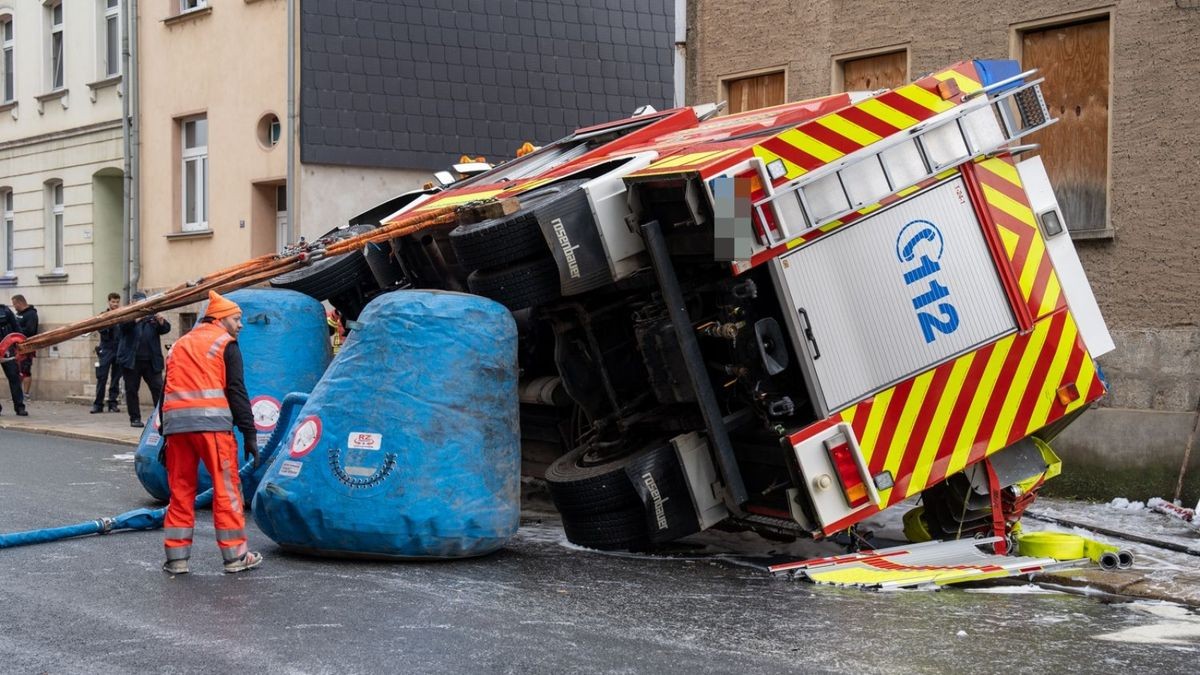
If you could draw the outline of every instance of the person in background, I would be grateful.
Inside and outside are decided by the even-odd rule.
[[[340,313],[337,309],[332,309],[327,312],[327,324],[331,338],[332,354],[337,355],[346,337],[346,330],[342,321],[342,317]]]
[[[90,412],[94,414],[104,412],[106,380],[108,385],[107,408],[109,412],[119,412],[118,401],[123,369],[116,362],[119,343],[119,326],[110,326],[99,331],[100,343],[96,348],[97,360],[95,373],[97,382],[95,398]],[[116,291],[108,294],[106,312],[117,309],[120,305],[121,296]]]
[[[12,295],[12,306],[20,327],[20,331],[28,338],[34,337],[39,331],[39,319],[36,307],[28,304],[25,297],[20,294]],[[25,402],[31,400],[30,395],[32,383],[32,362],[37,353],[30,353],[28,358],[22,360],[19,366],[19,370]]]
[[[119,324],[118,331],[120,338],[116,360],[122,368],[126,392],[126,403],[131,427],[144,427],[141,417],[139,395],[141,382],[145,381],[150,390],[155,407],[159,405],[162,397],[164,361],[160,337],[171,330],[171,324],[163,317],[156,314]],[[147,296],[142,292],[137,292],[132,297],[133,302],[144,300]]]
[[[8,381],[10,393],[13,401],[15,411],[18,416],[27,416],[24,398],[20,382],[19,367],[14,360],[0,362],[0,368]],[[5,305],[0,302],[0,340],[11,334],[21,332],[19,324],[15,314]],[[0,405],[0,412],[4,407]]]

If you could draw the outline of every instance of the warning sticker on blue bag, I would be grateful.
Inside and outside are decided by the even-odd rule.
[[[289,460],[285,460],[281,465],[279,472],[279,475],[283,477],[295,477],[299,475],[303,464],[300,462]]]
[[[307,454],[315,448],[321,437],[322,424],[320,418],[313,416],[308,416],[298,424],[294,432],[290,453],[291,457],[298,458]]]
[[[348,436],[347,445],[348,449],[371,450],[379,450],[382,446],[382,434],[377,433],[359,432],[351,431]]]

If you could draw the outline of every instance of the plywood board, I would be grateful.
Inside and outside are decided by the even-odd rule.
[[[728,101],[728,113],[736,113],[785,103],[784,72],[778,72],[727,81]]]
[[[907,82],[907,56],[905,50],[841,61],[843,80],[842,91],[869,91],[899,87]]]
[[[1024,69],[1037,68],[1046,80],[1042,87],[1051,115],[1060,122],[1031,136],[1029,140],[1042,144],[1040,154],[1051,178],[1069,230],[1101,230],[1107,228],[1107,193],[1109,102],[1109,20],[1103,19],[1028,31],[1022,34],[1022,65]]]

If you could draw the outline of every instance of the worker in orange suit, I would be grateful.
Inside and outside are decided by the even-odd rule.
[[[171,498],[164,521],[166,561],[162,569],[169,574],[186,574],[192,545],[198,462],[203,462],[212,477],[214,493],[212,507],[217,543],[223,558],[224,572],[237,573],[260,566],[262,555],[248,550],[234,426],[242,431],[246,456],[258,462],[256,431],[244,381],[242,357],[236,338],[242,327],[241,310],[237,304],[210,290],[208,307],[202,320],[174,344],[166,360],[166,376],[161,409],[161,431],[165,439],[164,456]]]

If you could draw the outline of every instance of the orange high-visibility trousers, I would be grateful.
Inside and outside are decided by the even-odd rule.
[[[217,543],[225,562],[236,560],[248,551],[237,457],[238,447],[232,431],[218,432],[188,432],[166,436],[166,463],[170,493],[170,500],[164,523],[166,560],[187,560],[190,556],[195,516],[194,505],[197,489],[198,462],[203,462],[212,477],[214,493],[212,508]]]

